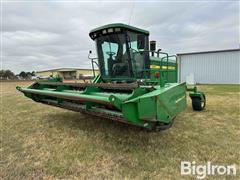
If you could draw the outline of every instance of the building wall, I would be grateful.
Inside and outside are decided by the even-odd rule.
[[[225,51],[225,52],[203,53],[197,54],[193,54],[179,55],[178,60],[179,58],[179,81],[182,82],[186,81],[187,76],[189,77],[190,74],[193,74],[195,82],[197,83],[216,84],[239,84],[240,82],[240,51]]]
[[[52,70],[46,71],[42,71],[36,72],[36,75],[46,77],[48,77],[52,75],[54,77],[58,76],[59,75],[61,77],[63,77],[63,72],[59,71],[60,70],[62,70],[64,69],[60,69],[58,70]],[[78,79],[81,74],[86,75],[93,75],[93,74],[92,70],[86,69],[76,69],[76,71],[72,71],[76,73],[76,76]],[[95,70],[96,75],[97,74],[99,73],[98,70]]]
[[[62,77],[64,79],[70,79],[68,80],[72,79],[76,79],[77,78],[76,73],[76,71],[62,71],[57,73],[61,76],[59,77]]]
[[[93,75],[93,71],[91,70],[77,70],[77,77],[78,79],[81,74],[84,75]],[[98,71],[95,70],[95,73],[98,74]]]
[[[55,77],[59,74],[58,73],[57,71],[45,71],[43,72],[36,72],[36,75],[46,77],[48,77],[52,75],[54,77]]]

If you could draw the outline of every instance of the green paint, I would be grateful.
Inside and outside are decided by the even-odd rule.
[[[144,41],[148,39],[149,32],[138,28],[123,24],[109,24],[92,30],[89,34],[109,28],[124,28],[127,30],[131,30],[131,34],[121,34],[121,38],[127,38],[120,40],[111,34],[111,38],[105,38],[101,40],[100,36],[96,38],[100,44],[104,42],[106,46],[114,43],[115,52],[110,51],[105,54],[104,61],[99,61],[101,72],[105,72],[104,76],[100,74],[94,78],[91,85],[85,84],[82,86],[77,86],[66,84],[61,84],[55,85],[51,82],[61,82],[61,79],[54,79],[40,83],[37,82],[26,88],[16,87],[16,89],[22,92],[27,97],[39,102],[77,111],[89,113],[95,113],[95,115],[103,115],[107,118],[115,119],[116,120],[120,118],[121,122],[125,122],[146,128],[151,129],[162,124],[167,125],[171,124],[174,118],[186,108],[186,92],[191,91],[189,94],[191,98],[197,97],[201,99],[205,97],[203,93],[198,91],[196,87],[189,89],[185,83],[177,83],[177,60],[170,56],[148,57],[148,44],[142,52],[134,50],[130,47],[128,43],[137,44],[141,45],[143,37],[138,39],[138,34],[144,35]],[[110,87],[120,83],[128,89],[120,88],[105,88],[101,86],[104,82],[106,86]],[[131,83],[139,84],[130,90],[126,84]],[[135,67],[135,71],[125,71],[131,66]],[[139,72],[139,67],[141,67],[141,63],[145,63],[145,66]],[[108,74],[116,72],[121,74],[115,76]],[[101,48],[99,48],[97,53],[101,54]],[[108,64],[101,65],[103,62]],[[130,54],[134,52],[135,56]],[[135,37],[134,41],[131,37]],[[117,57],[118,54],[122,55]],[[123,42],[129,42],[126,44]]]

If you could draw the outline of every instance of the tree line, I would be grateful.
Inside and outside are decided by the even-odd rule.
[[[13,74],[15,73],[10,70],[0,70],[0,79],[6,80],[11,79],[9,80],[14,79],[31,79],[33,75],[34,76],[35,76],[35,72],[34,71],[30,72],[21,71],[19,74]]]

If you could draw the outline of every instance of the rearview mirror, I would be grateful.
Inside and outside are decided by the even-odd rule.
[[[89,49],[88,59],[93,59],[91,58],[90,57],[90,56],[92,53],[91,49],[90,51]]]
[[[96,57],[89,57],[92,56],[92,50],[89,50],[88,59],[92,60],[99,59]]]

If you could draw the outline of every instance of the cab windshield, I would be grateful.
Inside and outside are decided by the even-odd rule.
[[[101,74],[103,78],[105,77],[113,79],[114,78],[142,78],[144,72],[148,65],[147,61],[148,57],[148,53],[141,53],[138,41],[138,34],[130,32],[124,32],[120,33],[116,33],[98,37],[96,40],[97,49]],[[147,45],[144,49],[148,49],[148,39],[144,35],[143,43]]]

